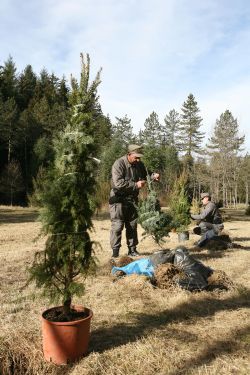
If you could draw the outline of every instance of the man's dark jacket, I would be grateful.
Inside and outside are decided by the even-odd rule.
[[[147,172],[144,164],[140,161],[134,164],[130,164],[127,158],[127,155],[126,155],[116,160],[112,167],[111,191],[110,196],[110,203],[118,203],[128,199],[132,200],[137,201],[139,193],[139,190],[136,184],[139,180],[146,180],[147,176]]]
[[[213,224],[221,224],[222,222],[222,218],[219,210],[215,204],[215,203],[212,202],[210,200],[206,205],[201,208],[201,210],[200,214],[196,215],[193,214],[191,215],[192,219],[210,223]]]

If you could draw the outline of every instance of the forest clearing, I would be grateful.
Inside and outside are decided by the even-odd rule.
[[[99,263],[95,276],[85,280],[85,292],[83,296],[75,299],[75,303],[80,303],[92,309],[94,314],[91,326],[91,337],[87,356],[72,365],[58,366],[44,361],[41,340],[41,313],[50,303],[40,296],[40,291],[31,284],[27,286],[27,267],[31,265],[35,251],[42,250],[45,243],[45,237],[38,238],[41,226],[37,211],[31,208],[27,208],[0,206],[0,248],[1,274],[0,293],[1,297],[0,344],[0,373],[4,375],[45,374],[95,375],[100,374],[182,374],[249,374],[250,330],[249,322],[250,290],[250,263],[249,259],[250,243],[250,220],[241,210],[228,212],[225,227],[234,244],[241,245],[225,250],[200,250],[191,252],[194,257],[215,270],[223,270],[233,283],[233,287],[228,290],[190,292],[176,287],[168,289],[155,288],[145,276],[132,275],[115,280],[111,275],[110,259],[111,253],[109,242],[110,221],[107,213],[102,212],[93,219],[94,229],[90,237],[102,245],[94,250]],[[141,241],[143,229],[139,228],[139,253],[146,257],[160,248],[152,239],[148,238]],[[178,246],[177,233],[171,233],[164,246],[167,250]],[[183,244],[190,250],[198,237],[190,232],[190,239]],[[121,255],[126,255],[124,235]]]
[[[15,1],[1,3],[2,59],[0,66],[0,322],[0,375],[181,375],[250,374],[250,260],[250,151],[248,119],[250,115],[248,101],[250,84],[248,59],[250,6],[244,2],[168,2],[161,0],[157,2],[63,1],[22,3]]]

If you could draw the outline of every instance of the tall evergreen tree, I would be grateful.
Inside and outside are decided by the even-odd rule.
[[[68,103],[69,89],[67,85],[65,77],[63,75],[63,78],[59,81],[58,94],[58,100],[59,104],[63,105],[66,108],[68,108]]]
[[[245,136],[239,136],[239,127],[237,119],[233,117],[232,113],[228,110],[227,110],[221,114],[219,119],[217,119],[215,125],[213,134],[209,140],[208,147],[212,150],[219,151],[221,154],[229,156],[236,154],[243,149],[240,147],[244,144]]]
[[[200,131],[202,119],[199,115],[199,109],[197,103],[193,94],[189,94],[188,98],[183,104],[181,111],[182,111],[181,116],[181,121],[179,129],[180,133],[179,134],[179,141],[180,139],[179,145],[187,160],[193,160],[193,154],[196,153],[198,154],[202,152],[201,148],[201,144],[205,134]]]
[[[239,167],[238,156],[245,139],[245,136],[239,136],[239,127],[237,119],[235,119],[230,111],[226,110],[216,121],[213,134],[207,145],[211,159],[211,173],[215,173],[220,177],[222,194],[222,198],[225,205],[233,202],[237,202],[237,181],[239,177]]]
[[[16,131],[17,127],[18,111],[17,105],[13,97],[4,101],[6,102],[1,101],[0,104],[1,108],[0,109],[0,123],[1,141],[3,145],[4,150],[3,157],[9,164],[11,160],[13,155],[14,149],[18,142],[18,136]]]
[[[160,124],[159,119],[157,113],[153,111],[150,115],[145,121],[144,126],[144,128],[140,135],[142,140],[144,144],[149,144],[157,146],[162,144],[162,127]]]
[[[90,156],[96,152],[96,145],[94,141],[95,124],[94,117],[97,100],[97,88],[100,83],[100,71],[98,72],[94,81],[89,85],[89,76],[90,60],[88,54],[86,63],[82,54],[81,56],[82,66],[80,84],[73,80],[73,91],[70,100],[70,119],[66,127],[57,138],[54,143],[55,153],[55,159],[53,167],[40,194],[40,199],[44,208],[42,216],[43,230],[48,237],[44,251],[37,253],[31,272],[32,277],[39,287],[44,287],[45,293],[49,295],[52,301],[62,299],[66,317],[70,317],[72,297],[83,292],[84,288],[83,279],[79,279],[79,275],[86,276],[94,263],[92,255],[92,244],[89,234],[92,224],[91,217],[93,213],[92,198],[96,185],[93,172],[96,167]]]
[[[250,203],[250,155],[247,153],[242,159],[240,165],[240,170],[239,177],[241,184],[239,191],[240,194],[241,192],[242,200],[242,201],[246,204],[247,208]]]
[[[11,56],[0,68],[0,168],[4,169],[13,158],[19,162],[27,193],[30,191],[32,178],[35,176],[40,164],[44,161],[47,163],[53,159],[52,144],[52,139],[54,135],[63,129],[66,125],[68,117],[68,89],[65,79],[59,80],[54,74],[50,74],[44,69],[39,76],[35,75],[31,66],[28,64],[22,73],[17,75],[15,65]],[[41,155],[45,156],[45,160],[38,159],[33,150],[37,142],[39,143],[39,150]],[[39,138],[46,141],[40,143]],[[45,146],[42,153],[41,146]]]
[[[165,160],[165,164],[164,168],[161,173],[161,181],[163,185],[164,189],[164,194],[168,193],[172,190],[174,182],[179,175],[181,171],[181,165],[176,148],[169,146],[165,146],[164,149]]]
[[[164,143],[170,147],[174,147],[177,151],[180,149],[179,140],[180,117],[179,113],[174,109],[173,109],[168,112],[170,113],[166,115],[164,119],[165,126],[163,126],[163,135]]]
[[[127,151],[127,147],[129,143],[133,143],[135,135],[134,136],[131,121],[126,115],[121,118],[116,117],[116,123],[111,126],[111,137],[107,142],[102,149],[102,152],[100,156],[101,161],[99,174],[101,183],[109,181],[111,177],[111,170],[112,166],[116,159],[124,155]]]
[[[130,120],[126,114],[124,117],[120,118],[116,117],[116,123],[113,125],[112,130],[112,136],[115,138],[120,140],[125,143],[125,145],[135,142],[135,136],[133,133],[133,129],[131,123],[131,118]]]
[[[40,73],[40,74],[37,80],[35,91],[35,101],[41,100],[44,96],[50,105],[56,101],[56,89],[55,85],[59,85],[58,84],[59,79],[54,76],[54,73],[51,77],[45,68]]]
[[[41,134],[41,130],[37,125],[36,121],[34,119],[33,114],[29,107],[20,113],[17,123],[17,127],[16,134],[19,140],[16,152],[16,156],[20,162],[24,179],[25,190],[27,196],[32,190],[32,185],[33,173],[35,172],[33,164],[32,164],[34,156],[34,146],[37,140]],[[51,140],[47,140],[47,144],[51,144]]]
[[[105,116],[102,111],[101,105],[97,102],[96,107],[94,113],[94,117],[96,125],[96,128],[94,136],[96,145],[97,145],[96,150],[97,154],[95,156],[99,157],[102,152],[103,148],[105,148],[107,143],[109,142],[111,138],[112,126],[109,116]]]
[[[3,101],[8,101],[6,100],[13,98],[16,102],[17,96],[17,84],[16,67],[14,62],[13,61],[12,57],[9,57],[9,58],[0,69],[0,97],[1,95]]]
[[[4,202],[12,206],[18,193],[22,192],[24,189],[23,179],[21,171],[20,165],[17,161],[13,159],[7,164],[6,165],[2,172],[0,176],[0,191],[2,194],[4,198]]]
[[[20,110],[22,111],[28,108],[28,106],[34,95],[35,91],[36,84],[37,78],[31,66],[32,65],[27,65],[23,72],[20,75],[18,79],[17,85],[18,95],[18,105]]]

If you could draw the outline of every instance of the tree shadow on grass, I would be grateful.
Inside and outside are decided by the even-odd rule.
[[[231,253],[229,252],[235,251],[235,252],[239,250],[248,251],[250,250],[250,247],[242,247],[239,249],[232,249],[224,251],[214,250],[216,251],[209,251],[208,253],[198,252],[190,252],[191,255],[196,259],[202,261],[208,261],[211,259],[219,259],[224,257]]]
[[[233,252],[238,252],[239,250],[248,251],[250,250],[250,247],[248,246],[244,246],[240,245],[238,248],[236,243],[235,245],[236,246],[225,250],[217,250],[205,249],[207,252],[198,251],[192,248],[189,250],[191,255],[196,259],[198,259],[202,261],[204,260],[205,261],[211,259],[218,259],[228,255]]]
[[[250,241],[250,237],[233,237],[233,241],[237,241],[241,242],[242,240],[242,242],[246,241]]]
[[[250,307],[250,288],[237,296],[222,300],[216,298],[212,299],[205,296],[203,300],[200,300],[184,302],[175,308],[162,311],[157,314],[131,314],[131,319],[132,317],[135,323],[120,323],[110,327],[105,327],[99,328],[92,332],[89,350],[101,353],[107,350],[135,341],[148,334],[153,330],[156,329],[166,328],[166,325],[173,323],[179,323],[184,321],[188,324],[192,324],[194,319],[209,317],[213,316],[217,312],[222,311],[233,310],[241,308]],[[179,339],[183,336],[179,333]],[[176,332],[173,331],[174,336]]]
[[[197,368],[200,366],[207,365],[217,358],[219,358],[225,354],[234,354],[241,351],[244,347],[246,351],[249,351],[249,346],[250,325],[239,330],[234,331],[231,335],[227,340],[214,340],[211,344],[207,344],[205,349],[200,352],[197,356],[195,352],[194,357],[185,362],[179,367],[177,371],[175,370],[168,373],[172,375],[177,375],[181,373],[186,373],[188,370]]]
[[[12,224],[19,223],[34,222],[38,220],[39,213],[36,211],[22,212],[24,211],[18,212],[14,212],[10,210],[8,211],[0,211],[0,225],[3,224]]]
[[[204,259],[204,261],[215,258],[222,258],[226,255],[227,251],[221,250],[216,250],[218,251],[208,252],[210,253],[196,252],[190,252],[193,257],[198,260],[203,261]]]

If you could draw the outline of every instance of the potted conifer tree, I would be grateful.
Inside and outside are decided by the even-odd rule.
[[[170,231],[172,228],[172,217],[169,213],[162,211],[157,195],[152,182],[149,175],[147,175],[147,196],[139,202],[138,211],[138,217],[137,221],[142,227],[144,229],[143,236],[151,236],[157,244],[161,246],[165,242],[163,238],[168,236]]]
[[[72,88],[70,96],[70,116],[67,126],[54,141],[54,163],[49,169],[37,195],[41,205],[41,211],[42,231],[47,237],[44,251],[36,253],[33,264],[30,269],[31,279],[35,281],[38,287],[42,287],[45,295],[60,305],[46,310],[42,315],[43,345],[45,359],[61,365],[75,360],[86,353],[89,339],[90,321],[92,314],[91,310],[82,306],[76,306],[72,304],[72,298],[76,295],[81,295],[84,291],[84,279],[95,270],[95,259],[93,255],[93,243],[90,238],[89,232],[92,226],[93,205],[91,201],[95,188],[95,182],[94,171],[96,167],[91,155],[95,155],[96,148],[93,135],[95,130],[95,112],[97,105],[96,89],[100,82],[100,70],[93,82],[89,86],[89,72],[90,62],[88,54],[86,64],[81,54],[82,67],[80,84],[72,78]]]
[[[190,216],[190,208],[191,206],[189,202],[188,195],[188,181],[187,176],[184,171],[180,176],[180,177],[176,179],[170,199],[170,213],[173,219],[172,221],[172,225],[175,229],[178,235],[179,242],[184,241],[189,239],[188,227],[191,221]]]

